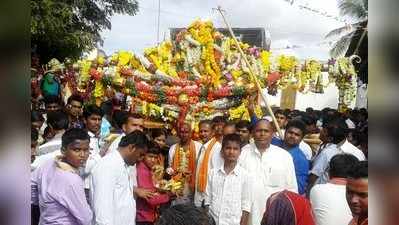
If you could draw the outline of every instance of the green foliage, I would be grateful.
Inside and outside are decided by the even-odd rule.
[[[206,102],[207,100],[208,93],[209,91],[208,87],[203,86],[202,88],[201,86],[200,93],[200,97],[199,95],[200,99],[200,102]]]
[[[30,0],[31,10],[31,46],[39,55],[43,63],[47,63],[51,58],[56,58],[62,61],[67,57],[77,59],[83,52],[88,51],[103,43],[100,31],[111,28],[111,16],[116,13],[121,14],[133,15],[137,14],[138,4],[136,0],[103,0],[99,1],[91,0]]]
[[[340,11],[340,14],[344,16],[351,17],[356,22],[348,26],[344,26],[333,30],[329,32],[326,36],[326,38],[337,37],[335,36],[340,36],[340,39],[337,40],[333,47],[330,51],[330,55],[334,58],[337,58],[344,55],[354,37],[356,32],[365,30],[367,25],[368,15],[368,0],[338,0],[338,7]]]
[[[109,88],[112,84],[112,77],[110,76],[105,76],[102,78],[102,82],[105,87],[109,86]]]
[[[239,98],[244,96],[245,92],[246,92],[244,87],[238,86],[236,87],[234,87],[232,91],[234,97],[238,97]]]
[[[127,79],[125,83],[125,88],[129,89],[130,90],[130,94],[132,97],[136,97],[138,96],[138,92],[137,91],[133,80],[131,79]]]
[[[156,88],[155,93],[157,96],[157,104],[160,105],[166,102],[167,99],[166,94],[162,88],[160,87],[158,88]]]

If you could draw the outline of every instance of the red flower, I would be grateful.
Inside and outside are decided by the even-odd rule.
[[[90,68],[89,74],[90,74],[93,79],[97,81],[101,79],[102,78],[102,74],[98,71],[97,70],[96,68]]]

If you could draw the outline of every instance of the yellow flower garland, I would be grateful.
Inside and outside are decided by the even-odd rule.
[[[262,67],[265,74],[267,74],[270,70],[270,66],[271,64],[270,59],[271,53],[268,51],[262,51],[260,54],[260,58],[262,63]]]
[[[219,66],[215,59],[214,50],[214,41],[213,36],[214,28],[212,22],[208,21],[204,22],[198,20],[193,23],[189,26],[188,31],[193,38],[200,43],[203,47],[201,58],[203,60],[205,67],[205,71],[211,78],[213,84],[216,88],[220,85],[221,71]]]

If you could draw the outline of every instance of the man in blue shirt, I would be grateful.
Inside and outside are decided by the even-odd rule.
[[[290,120],[286,126],[286,132],[285,130],[284,141],[274,137],[272,140],[271,144],[281,147],[289,152],[293,159],[297,181],[299,194],[301,195],[305,194],[308,182],[309,162],[306,157],[302,151],[299,147],[299,144],[302,140],[305,134],[305,129],[306,125],[300,120]]]

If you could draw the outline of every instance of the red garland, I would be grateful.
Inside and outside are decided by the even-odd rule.
[[[213,96],[217,98],[221,98],[229,96],[233,95],[232,94],[232,88],[228,86],[223,86],[225,87],[222,87],[218,89],[213,91]]]
[[[181,105],[178,119],[178,124],[177,122],[178,127],[181,127],[184,123],[188,110],[188,106],[184,105],[186,106],[182,106]]]
[[[99,81],[102,77],[101,73],[95,68],[92,67],[92,69],[91,67],[89,73],[94,80]]]
[[[84,92],[81,92],[77,90],[77,83],[75,73],[76,72],[72,69],[67,69],[65,73],[64,74],[64,79],[66,83],[66,85],[68,85],[72,92],[72,94],[77,94],[81,96],[85,101],[90,99],[92,90],[94,89],[94,84],[93,84],[89,81],[87,82],[87,86]]]

